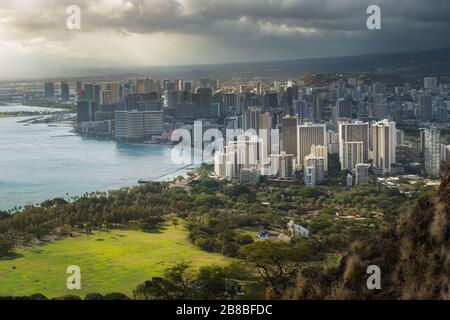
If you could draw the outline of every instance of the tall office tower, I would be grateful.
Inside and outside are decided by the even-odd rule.
[[[102,85],[98,84],[95,84],[93,87],[93,100],[98,103],[100,103],[101,97]]]
[[[141,79],[137,80],[137,93],[142,94],[146,94],[152,92],[153,92],[153,82],[154,81],[147,78],[145,79]]]
[[[94,121],[95,119],[95,114],[97,110],[97,105],[94,101],[90,100],[88,101],[82,100],[84,101],[78,101],[77,104],[77,122],[79,123],[83,122]]]
[[[299,118],[302,123],[305,119],[311,119],[312,117],[307,107],[306,101],[302,100],[294,100],[293,103],[293,110],[294,114],[298,115]]]
[[[321,95],[316,95],[314,99],[314,106],[313,115],[315,119],[322,119],[323,117],[323,96]]]
[[[54,87],[54,83],[52,82],[46,82],[44,86],[44,97],[46,98],[50,98],[54,96],[54,91],[55,93]]]
[[[328,147],[326,146],[315,145],[311,146],[311,151],[310,156],[315,157],[322,157],[324,160],[324,172],[327,173],[328,171]]]
[[[376,94],[374,94],[373,99],[373,113],[374,117],[378,120],[382,120],[385,119],[386,113],[386,105],[384,96],[380,93]]]
[[[241,94],[247,93],[246,92],[246,86],[244,84],[240,84],[242,85],[239,85],[239,90],[237,91]]]
[[[430,122],[432,118],[432,99],[431,95],[430,95],[423,93],[419,96],[419,117],[420,121],[425,122]]]
[[[112,103],[112,92],[109,90],[102,90],[101,93],[100,100],[100,104],[103,105],[108,105]]]
[[[432,127],[424,130],[425,140],[424,153],[425,171],[425,175],[431,178],[437,178],[440,176],[441,160],[441,154],[442,150],[441,143],[442,143],[440,130]]]
[[[166,90],[164,94],[164,107],[167,108],[176,108],[180,101],[179,98],[179,92],[174,90]]]
[[[162,85],[163,83],[162,90],[162,91],[171,90],[175,90],[176,85],[175,82],[165,79],[167,80],[163,80]]]
[[[297,126],[297,166],[303,166],[305,157],[309,155],[311,151],[311,147],[314,145],[327,146],[328,143],[327,138],[327,132],[326,125],[316,124],[309,124],[311,123],[306,124]]]
[[[263,141],[265,147],[262,151],[263,153],[263,157],[267,157],[271,155],[272,151],[272,144],[271,135],[272,123],[273,119],[268,111],[260,116],[261,117],[260,124],[260,130],[262,129],[266,131],[262,132],[258,132],[260,133],[260,138],[264,140]],[[275,153],[279,150],[274,150]]]
[[[305,158],[304,177],[304,181],[306,185],[313,186],[320,184],[324,179],[324,159],[320,157],[316,157],[308,156]]]
[[[206,78],[202,78],[201,80],[200,78],[200,85],[199,83],[200,88],[205,89],[209,89],[211,88],[210,83],[210,79]]]
[[[363,162],[363,142],[359,141],[353,141],[349,142],[342,142],[341,147],[341,152],[340,150],[341,156],[340,160],[341,166],[341,170],[353,170],[357,164]]]
[[[111,101],[112,103],[116,103],[120,101],[121,97],[120,96],[120,85],[117,83],[108,83],[106,86],[107,90],[110,90],[111,92]]]
[[[360,163],[356,165],[355,170],[355,181],[356,185],[367,183],[369,179],[369,172],[370,164]]]
[[[197,114],[202,118],[208,118],[210,115],[210,106],[212,98],[212,90],[208,88],[197,88],[192,96],[193,103],[197,105],[199,113]]]
[[[399,96],[395,96],[392,105],[392,109],[391,113],[393,120],[394,121],[399,124],[401,124],[403,121],[403,111],[402,104],[401,100]]]
[[[297,127],[299,123],[297,116],[285,116],[282,120],[282,137],[283,141],[281,150],[288,154],[292,154],[295,158],[297,155]]]
[[[380,169],[383,174],[389,174],[391,171],[391,164],[396,162],[396,123],[385,119],[386,120],[380,121],[375,123],[372,128],[373,162],[374,167]]]
[[[184,84],[184,90],[187,92],[192,92],[192,84],[191,82],[185,81]]]
[[[271,91],[273,92],[266,92],[263,97],[263,103],[264,111],[270,111],[279,107],[278,98],[278,94],[279,93]]]
[[[260,127],[261,129],[261,109],[259,108],[251,108],[247,110],[245,110],[242,114],[242,128],[244,131],[251,130],[255,130],[258,134]]]
[[[362,142],[362,159],[358,162],[350,162],[354,164],[361,162],[368,162],[369,158],[369,123],[365,123],[358,121],[353,122],[355,123],[340,123],[338,128],[339,140],[339,156],[341,163],[341,170],[351,170],[355,167],[348,168],[348,165],[343,165],[344,153],[344,143],[353,142]],[[352,148],[352,146],[348,146],[347,151],[349,150],[348,148]]]
[[[77,98],[80,99],[83,97],[83,86],[81,81],[77,81],[76,84],[76,88]]]
[[[396,132],[397,138],[396,138],[397,140],[396,141],[397,145],[403,145],[404,143],[404,130],[399,129],[398,128]]]
[[[283,151],[279,154],[275,154],[271,155],[271,159],[272,163],[276,165],[278,169],[277,177],[284,179],[291,178],[295,175],[295,159],[294,155],[291,154],[287,154],[287,153]]]
[[[256,87],[255,90],[257,95],[262,95],[262,85],[261,81],[257,81],[256,83]]]
[[[223,109],[227,112],[231,110],[236,110],[237,104],[238,106],[238,95],[234,93],[226,93],[222,95],[222,99]]]
[[[94,85],[92,84],[84,84],[83,96],[83,100],[89,101],[93,101],[94,99]]]
[[[438,82],[436,77],[425,77],[424,80],[424,88],[428,90],[433,90],[437,88],[438,86]]]
[[[384,98],[385,97],[387,96],[387,87],[386,83],[378,82],[373,85],[373,93],[374,95],[378,94],[382,94]]]
[[[139,107],[139,102],[146,101],[158,101],[158,94],[156,93],[150,93],[148,94],[130,94],[125,97],[125,110],[131,111],[132,110],[139,110],[143,111],[143,109]]]
[[[286,95],[285,95],[287,106],[291,109],[294,104],[294,100],[298,100],[298,86],[292,86],[286,88]]]
[[[61,82],[61,101],[66,102],[68,102],[70,99],[70,90],[69,85],[65,82]]]
[[[177,90],[181,92],[184,92],[185,90],[184,81],[180,80],[178,80],[177,85]]]
[[[135,110],[131,111],[115,111],[115,138],[121,140],[141,140],[147,138],[153,135],[160,135],[163,131],[163,118],[164,116],[163,111],[138,111]]]
[[[351,119],[352,117],[352,105],[350,101],[343,98],[341,98],[337,101],[336,108],[335,116],[336,122],[335,120],[336,123],[338,119],[344,118]]]
[[[223,146],[222,146],[215,152],[214,157],[214,174],[219,177],[226,177],[226,168],[228,160],[228,155],[227,148],[229,147]]]

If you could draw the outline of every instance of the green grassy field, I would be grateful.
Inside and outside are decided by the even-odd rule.
[[[24,257],[11,260],[0,260],[0,296],[11,295],[28,295],[40,292],[49,298],[69,294],[74,294],[84,297],[86,293],[97,292],[102,293],[121,292],[129,295],[137,285],[154,276],[161,275],[165,269],[179,262],[189,262],[194,267],[216,264],[224,264],[231,261],[221,255],[204,252],[189,243],[187,239],[187,233],[180,224],[179,227],[167,226],[159,233],[146,233],[129,230],[116,230],[111,232],[64,239],[42,246],[16,251]],[[69,275],[65,272],[69,265],[76,265],[81,268],[82,276],[82,290],[66,290],[66,280]]]

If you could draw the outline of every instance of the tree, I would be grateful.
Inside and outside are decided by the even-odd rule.
[[[297,273],[299,272],[299,262],[306,260],[308,256],[308,249],[305,247],[299,247],[289,244],[281,242],[264,241],[260,241],[245,246],[241,248],[241,252],[247,259],[251,263],[255,266],[260,278],[263,282],[275,295],[275,297],[280,297],[283,291],[290,285],[295,283]]]
[[[11,243],[6,240],[0,240],[0,257],[4,257],[9,255],[10,254],[13,247]]]

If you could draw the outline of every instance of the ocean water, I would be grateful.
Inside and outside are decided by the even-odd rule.
[[[17,105],[0,105],[0,112],[44,112],[59,111],[63,109],[52,108],[38,107],[29,106]]]
[[[27,118],[0,118],[0,209],[9,209],[13,207],[39,203],[47,199],[57,197],[67,197],[84,194],[91,191],[116,189],[126,186],[136,185],[139,179],[169,179],[186,173],[186,170],[175,171],[184,167],[173,163],[170,158],[171,148],[167,146],[150,146],[125,144],[112,141],[103,141],[84,138],[73,134],[71,126],[62,124],[55,127],[44,124],[34,124],[26,125],[17,122]]]

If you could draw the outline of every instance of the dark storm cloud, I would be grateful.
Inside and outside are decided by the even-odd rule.
[[[121,34],[146,34],[164,33],[174,35],[202,37],[211,47],[219,43],[230,53],[230,60],[269,59],[338,55],[441,47],[450,45],[450,0],[444,0],[279,0],[72,0],[43,0],[39,1],[23,0],[12,1],[0,0],[0,14],[12,17],[7,23],[17,38],[44,37],[50,41],[69,41],[74,34],[65,29],[66,9],[68,5],[74,4],[79,5],[82,11],[82,27],[81,34],[94,34],[98,32],[111,32]],[[366,29],[366,9],[371,3],[381,6],[382,22],[382,29],[373,31]],[[29,7],[33,2],[33,10],[23,10]]]

